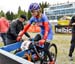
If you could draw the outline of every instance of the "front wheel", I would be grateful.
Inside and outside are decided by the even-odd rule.
[[[57,46],[55,44],[51,44],[49,47],[49,51],[51,56],[54,61],[56,61],[57,55]]]
[[[51,46],[50,44],[48,48],[49,52],[49,55],[47,54],[45,54],[44,58],[45,57],[41,62],[40,64],[49,64],[48,61],[49,63],[51,59],[52,60],[55,62],[57,57],[57,46],[55,44],[51,44]],[[50,55],[50,57],[48,56]],[[46,53],[46,52],[45,51],[45,53]]]

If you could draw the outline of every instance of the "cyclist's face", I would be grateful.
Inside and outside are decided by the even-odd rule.
[[[38,11],[36,10],[32,10],[34,11],[31,11],[32,16],[36,17],[38,15]]]

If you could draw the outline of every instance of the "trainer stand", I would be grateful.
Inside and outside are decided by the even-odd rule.
[[[28,61],[22,58],[21,56],[10,53],[10,52],[19,48],[20,48],[21,44],[21,42],[19,42],[5,46],[1,48],[0,49],[0,64],[35,64],[33,63]],[[22,55],[24,54],[19,54]]]

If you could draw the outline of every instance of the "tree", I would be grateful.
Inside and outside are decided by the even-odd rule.
[[[6,14],[6,17],[9,21],[10,19],[10,12],[9,10]]]
[[[10,14],[11,19],[9,20],[13,20],[14,18],[14,13],[12,11]]]
[[[29,10],[27,16],[29,21],[30,17],[31,19],[31,14]]]
[[[18,12],[18,18],[20,16],[21,12],[21,7],[19,5]]]
[[[4,14],[3,10],[1,10],[0,15],[0,17],[5,17],[5,12]]]
[[[8,11],[6,14],[6,17],[7,19],[12,21],[14,19],[14,15],[13,12]]]
[[[46,3],[41,2],[43,3],[39,3],[40,6],[43,14],[44,11],[44,8],[47,8],[49,5],[49,3],[45,2]]]
[[[18,17],[23,14],[26,15],[25,9],[24,11],[20,9],[22,8],[19,6],[18,11]]]

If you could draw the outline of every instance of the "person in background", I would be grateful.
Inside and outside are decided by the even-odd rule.
[[[6,44],[6,34],[9,28],[9,22],[5,17],[1,17],[0,20],[0,36],[2,37],[4,44],[5,46]]]
[[[74,16],[71,18],[70,25],[72,28],[72,36],[70,48],[69,53],[70,60],[73,60],[73,56],[72,55],[74,51],[75,45],[75,16]]]
[[[51,25],[48,20],[47,16],[44,14],[42,14],[41,10],[40,5],[36,3],[32,3],[31,5],[30,3],[29,10],[31,12],[32,16],[30,19],[29,23],[25,26],[21,33],[20,32],[17,38],[17,41],[19,41],[22,37],[25,32],[26,34],[27,29],[28,30],[32,23],[34,23],[40,27],[41,29],[41,30],[40,34],[37,34],[35,38],[34,39],[34,40],[38,40],[39,38],[39,43],[38,43],[40,46],[45,45],[44,48],[45,53],[46,51],[46,55],[48,55],[50,60],[49,63],[50,64],[55,64],[55,63],[52,59],[49,53],[48,48],[48,47],[50,43],[49,43],[52,39],[53,38],[53,34]],[[41,38],[38,37],[41,36]]]
[[[24,15],[20,15],[20,18],[12,22],[11,23],[9,29],[7,33],[7,41],[6,45],[16,43],[17,42],[16,39],[20,31],[23,30],[23,26],[24,28],[23,23],[26,19],[26,16]],[[30,38],[30,36],[26,31],[25,35],[29,38]]]

